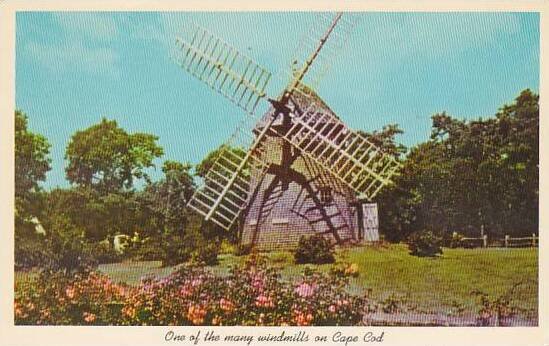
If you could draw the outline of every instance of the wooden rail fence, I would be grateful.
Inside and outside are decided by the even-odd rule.
[[[473,244],[477,243],[484,247],[502,247],[502,246],[506,248],[511,247],[535,247],[539,246],[539,236],[533,234],[529,237],[511,237],[507,235],[502,239],[495,238],[490,244],[489,242],[488,235],[484,235],[480,237],[459,237],[456,231],[453,234],[453,239],[457,241],[462,244],[464,243]]]

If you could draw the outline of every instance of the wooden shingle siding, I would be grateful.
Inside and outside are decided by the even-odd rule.
[[[354,197],[352,192],[325,173],[313,162],[302,156],[297,156],[288,169],[280,164],[283,142],[281,138],[271,137],[266,145],[269,149],[270,161],[273,165],[266,173],[252,197],[241,223],[243,244],[252,244],[259,250],[289,249],[296,246],[301,236],[305,235],[322,234],[335,243],[346,243],[358,241],[358,229]],[[320,189],[328,185],[332,192],[332,200],[327,204],[322,203],[320,197]],[[252,171],[252,180],[259,178]]]

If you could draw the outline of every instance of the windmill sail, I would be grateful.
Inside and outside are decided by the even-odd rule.
[[[248,57],[239,52],[221,39],[198,26],[190,26],[186,37],[180,36],[176,38],[176,49],[174,58],[178,64],[192,75],[206,84],[233,102],[249,114],[253,115],[260,100],[265,96],[265,90],[271,78],[271,73]]]
[[[205,219],[213,222],[228,231],[238,218],[241,212],[247,205],[251,193],[257,181],[252,181],[251,174],[255,169],[255,176],[262,176],[268,167],[268,163],[263,159],[265,155],[262,140],[268,129],[264,129],[259,135],[255,136],[249,128],[248,124],[239,127],[227,143],[221,147],[219,154],[205,176],[202,183],[197,189],[190,200],[188,206],[202,215]]]
[[[283,71],[286,79],[291,80],[299,70],[296,70],[306,65],[311,58],[310,52],[314,52],[321,45],[322,51],[318,54],[314,56],[314,64],[310,64],[307,73],[300,79],[299,84],[303,84],[310,88],[316,89],[335,61],[338,57],[345,46],[358,20],[358,16],[348,13],[336,13],[336,14],[320,12],[314,14],[313,23],[309,29],[301,38],[295,48],[290,67],[287,71]],[[319,45],[319,38],[322,42]]]
[[[393,156],[385,153],[364,136],[348,127],[324,105],[322,105],[312,98],[307,97],[307,108],[300,113],[297,107],[294,114],[291,129],[279,134],[306,155],[312,159],[356,192],[362,198],[370,200],[375,197],[382,187],[389,184],[401,165]]]

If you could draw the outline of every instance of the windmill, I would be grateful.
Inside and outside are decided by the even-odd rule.
[[[365,216],[372,207],[369,203],[397,172],[400,165],[394,157],[384,152],[359,133],[348,128],[315,92],[313,88],[328,69],[334,57],[343,45],[356,22],[339,12],[334,15],[320,13],[315,26],[302,41],[283,90],[276,96],[270,96],[265,92],[273,74],[202,27],[191,26],[188,35],[177,37],[175,59],[181,67],[238,106],[248,114],[230,138],[221,148],[215,160],[187,205],[208,220],[227,230],[238,227],[242,243],[265,249],[291,247],[296,245],[301,235],[322,234],[337,243],[351,243],[366,239],[375,240],[375,236],[367,234],[368,225],[377,218],[377,208],[373,218]],[[260,117],[255,116],[261,102],[266,102],[267,112]]]

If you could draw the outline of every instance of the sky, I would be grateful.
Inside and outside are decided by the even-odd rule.
[[[71,136],[77,131],[98,123],[102,117],[115,120],[128,132],[144,132],[157,135],[165,156],[155,161],[157,167],[149,172],[155,179],[161,176],[160,167],[164,160],[198,163],[207,153],[226,141],[246,115],[236,106],[182,70],[171,58],[176,35],[192,24],[203,26],[275,74],[289,69],[294,57],[302,53],[299,48],[303,38],[321,26],[318,13],[300,12],[243,13],[159,12],[18,12],[16,18],[16,107],[28,114],[30,130],[46,136],[51,145],[52,168],[43,187],[66,187],[64,153]],[[331,68],[316,89],[319,94],[344,122],[353,129],[371,131],[381,129],[385,124],[396,123],[406,132],[396,139],[408,147],[429,139],[432,115],[443,111],[462,120],[493,116],[502,105],[511,103],[523,89],[539,90],[539,13],[478,12],[474,13],[412,13],[366,12],[346,16],[359,19],[345,46],[331,62]],[[268,90],[275,97],[280,91],[276,78]]]

